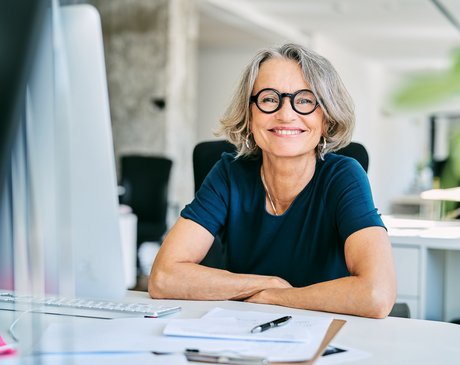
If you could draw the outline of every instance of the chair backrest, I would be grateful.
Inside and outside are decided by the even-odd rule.
[[[125,192],[120,199],[121,203],[129,205],[137,216],[139,221],[158,222],[166,222],[168,199],[169,178],[172,165],[172,161],[168,158],[156,156],[148,156],[130,155],[121,157],[121,185],[125,188]]]
[[[357,142],[352,142],[345,147],[335,152],[337,154],[338,154],[346,156],[351,157],[358,161],[366,172],[368,171],[369,162],[369,158],[368,153],[365,147],[361,144]]]
[[[193,153],[193,165],[194,175],[195,193],[197,192],[204,179],[214,165],[220,158],[222,153],[225,152],[235,153],[236,150],[234,145],[225,140],[218,140],[214,141],[206,141],[198,143],[195,147]],[[358,161],[366,172],[368,171],[369,159],[366,148],[362,144],[355,142],[351,142],[349,145],[335,152],[335,153],[354,158]]]
[[[193,167],[194,175],[195,193],[197,192],[203,181],[211,169],[214,165],[220,158],[223,152],[235,153],[236,150],[234,145],[225,140],[218,140],[214,141],[207,141],[199,143],[196,145],[193,151]]]

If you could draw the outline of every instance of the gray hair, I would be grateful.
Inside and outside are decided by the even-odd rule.
[[[236,146],[239,156],[248,156],[260,153],[259,148],[256,144],[250,131],[251,112],[250,105],[250,98],[261,64],[269,59],[280,58],[297,62],[300,66],[305,80],[316,97],[322,109],[326,126],[323,136],[326,146],[322,142],[317,146],[316,151],[317,156],[322,158],[327,152],[332,152],[344,147],[350,143],[355,119],[353,102],[340,77],[337,72],[329,61],[315,52],[299,45],[293,44],[286,44],[278,48],[269,48],[260,50],[244,70],[232,100],[220,121],[221,125],[216,135],[223,135]]]

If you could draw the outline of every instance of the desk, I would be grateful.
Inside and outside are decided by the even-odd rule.
[[[407,215],[418,216],[419,218],[434,219],[441,217],[441,204],[439,201],[429,200],[422,199],[419,194],[416,195],[405,195],[394,198],[391,202],[391,214],[396,215]]]
[[[369,352],[372,356],[353,362],[353,364],[362,365],[415,364],[419,365],[428,364],[458,364],[460,357],[460,326],[448,323],[413,319],[389,318],[378,320],[350,316],[283,308],[282,310],[294,314],[301,314],[321,316],[330,316],[348,321],[333,342],[342,345]],[[181,305],[183,310],[169,318],[199,318],[209,310],[217,306],[229,309],[246,310],[260,310],[268,312],[279,312],[281,307],[231,301],[176,301],[167,300],[158,302],[170,304]],[[0,310],[0,333],[10,342],[6,331],[13,318],[13,313]],[[151,302],[147,293],[129,291],[123,301],[127,302]],[[69,317],[33,314],[42,317],[44,324],[60,321],[76,320]],[[27,329],[23,326],[18,326],[16,331],[21,337]],[[97,319],[78,318],[77,321],[96,321]]]
[[[393,248],[398,282],[398,301],[407,302],[411,310],[411,315],[415,318],[449,321],[460,316],[460,292],[457,279],[460,278],[460,221],[440,221],[396,218],[384,215],[383,219],[388,229]]]

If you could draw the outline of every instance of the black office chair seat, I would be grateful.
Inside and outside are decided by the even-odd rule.
[[[125,192],[120,199],[120,203],[125,204],[131,207],[138,220],[137,229],[137,244],[138,248],[144,242],[160,242],[167,229],[168,193],[170,173],[172,166],[172,161],[167,158],[159,156],[126,155],[121,157],[121,185],[125,188]],[[139,260],[137,264],[139,269]]]

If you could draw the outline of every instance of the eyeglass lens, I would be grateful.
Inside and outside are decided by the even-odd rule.
[[[273,89],[263,89],[254,98],[257,105],[260,110],[267,113],[275,112],[281,108],[282,104],[282,100],[285,96],[289,97],[292,108],[297,112],[303,114],[308,114],[315,110],[317,103],[317,99],[311,91],[307,90],[300,90],[292,94],[282,94]]]

